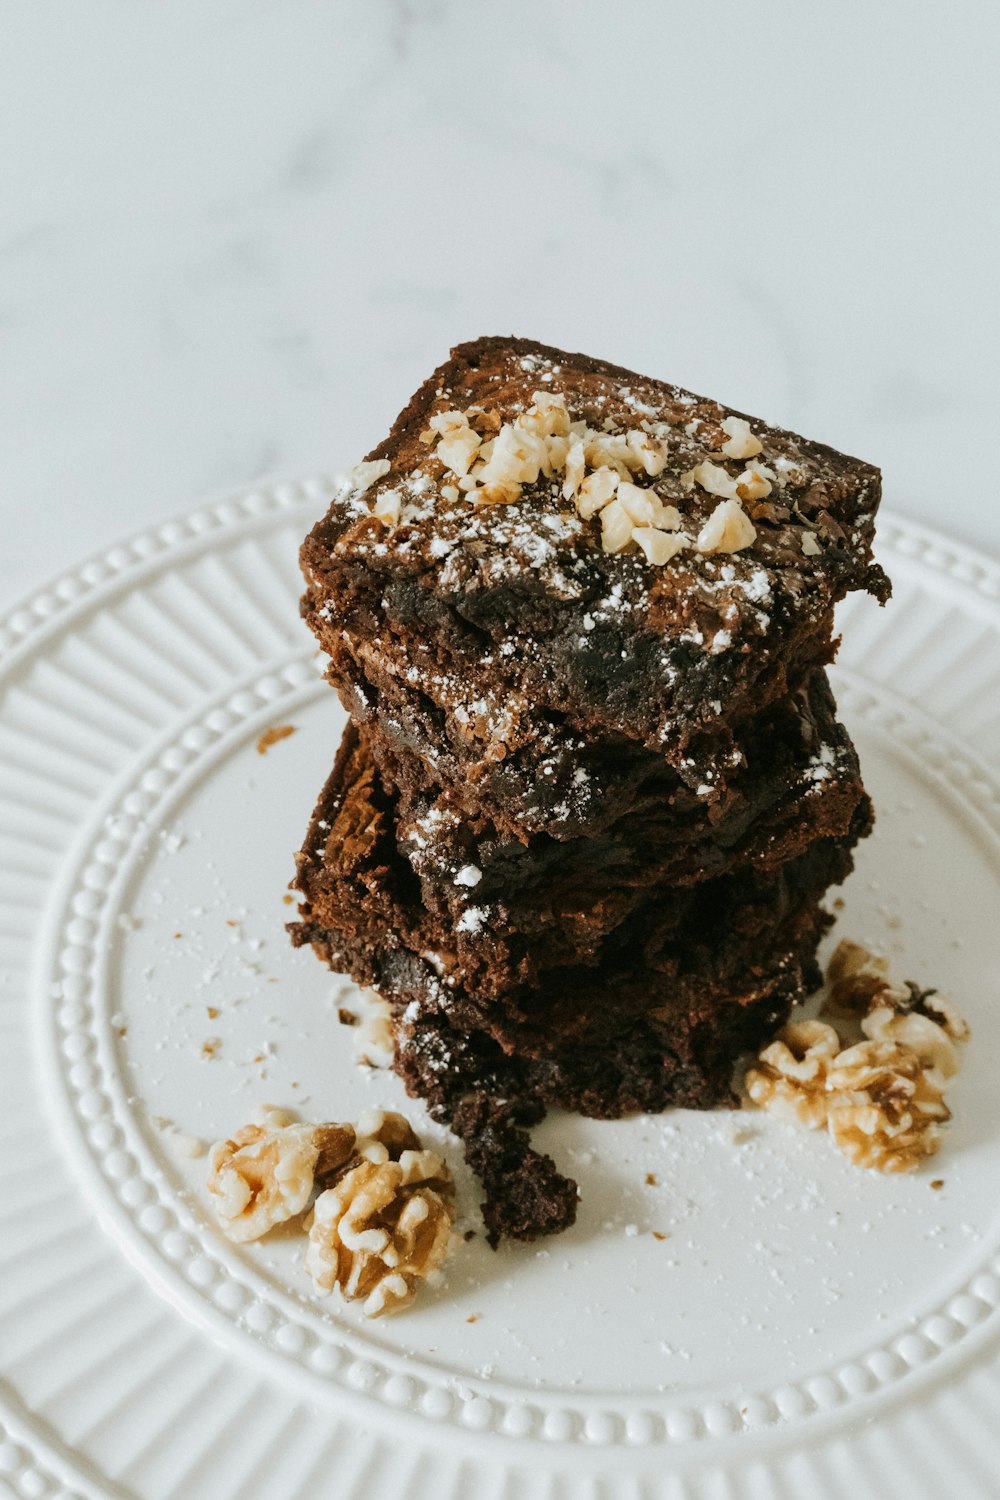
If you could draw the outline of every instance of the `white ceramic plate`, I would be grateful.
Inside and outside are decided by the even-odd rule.
[[[295,1234],[237,1249],[220,1238],[204,1208],[204,1162],[183,1156],[179,1136],[222,1137],[263,1101],[298,1107],[306,1118],[345,1118],[374,1103],[417,1110],[390,1073],[362,1069],[336,1011],[352,994],[283,935],[292,859],[343,723],[297,615],[297,545],[330,488],[319,480],[238,494],[86,563],[0,624],[0,1492],[24,1496],[133,1496],[148,1500],[344,1500],[636,1497],[995,1500],[1000,1484],[1000,1142],[994,1105],[1000,1060],[996,951],[1000,880],[1000,570],[896,518],[882,521],[879,550],[897,588],[889,608],[850,601],[835,684],[880,816],[846,891],[838,929],[889,953],[897,971],[950,991],[975,1027],[944,1152],[915,1177],[888,1180],[851,1169],[826,1142],[760,1116],[681,1113],[609,1124],[553,1117],[536,1135],[579,1180],[584,1195],[576,1228],[540,1247],[461,1245],[443,1281],[402,1317],[368,1323],[351,1307],[310,1295]],[[297,732],[258,755],[260,733],[290,723]],[[475,1185],[461,1177],[464,1210],[474,1223]]]

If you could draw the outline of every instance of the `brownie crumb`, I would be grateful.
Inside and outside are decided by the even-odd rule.
[[[576,1219],[578,1192],[576,1183],[560,1174],[551,1158],[533,1150],[527,1130],[518,1121],[518,1107],[508,1101],[497,1101],[479,1092],[463,1100],[454,1111],[449,1124],[463,1142],[466,1160],[485,1186],[487,1197],[481,1206],[488,1244],[494,1249],[503,1236],[528,1242],[570,1226]]]
[[[269,748],[295,733],[297,726],[291,725],[271,726],[260,735],[256,747],[258,754],[262,755],[266,754]]]

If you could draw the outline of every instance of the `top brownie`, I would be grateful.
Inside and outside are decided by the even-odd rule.
[[[384,441],[357,467],[303,545],[304,614],[331,656],[362,643],[402,684],[452,712],[457,696],[468,705],[469,742],[500,758],[532,740],[540,708],[586,736],[621,735],[680,764],[720,726],[759,711],[832,654],[832,607],[850,590],[865,589],[884,601],[890,584],[870,556],[881,477],[874,467],[709,400],[608,363],[520,339],[490,337],[459,346],[413,397]]]

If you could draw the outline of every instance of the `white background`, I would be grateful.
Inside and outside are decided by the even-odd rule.
[[[992,552],[999,550],[997,51],[1000,29],[994,4],[800,0],[694,4],[660,0],[221,0],[0,0],[0,520],[0,607],[90,551],[222,488],[259,477],[346,466],[378,440],[415,385],[458,339],[514,331],[665,376],[882,464],[888,503]]]

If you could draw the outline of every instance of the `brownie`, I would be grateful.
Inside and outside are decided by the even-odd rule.
[[[626,1027],[655,1014],[675,1038],[695,1026],[712,1027],[730,1042],[734,1039],[726,1006],[764,999],[774,988],[797,999],[805,995],[815,946],[825,924],[818,903],[827,886],[848,874],[852,864],[847,840],[822,840],[790,870],[765,881],[727,877],[689,891],[677,910],[644,910],[587,954],[587,962],[503,973],[508,987],[502,987],[488,953],[470,974],[439,948],[418,948],[420,924],[412,909],[391,906],[391,875],[374,895],[346,880],[320,916],[309,906],[295,934],[297,942],[309,942],[337,972],[349,971],[358,982],[375,985],[398,1009],[442,1010],[456,1029],[488,1033],[505,1051],[561,1062],[570,1043],[597,1048],[613,1042]],[[743,1048],[729,1052],[730,1067]]]
[[[516,838],[542,831],[558,839],[587,834],[614,821],[642,793],[655,794],[681,787],[703,804],[707,817],[719,816],[719,805],[731,801],[732,782],[746,762],[749,738],[760,740],[759,715],[691,734],[686,755],[674,765],[659,752],[620,735],[589,737],[558,715],[539,710],[523,743],[503,747],[503,754],[488,736],[470,737],[467,711],[459,700],[443,711],[420,687],[423,649],[413,643],[415,684],[385,669],[363,642],[355,645],[342,641],[333,645],[330,676],[351,718],[366,727],[376,760],[390,784],[415,790],[447,789],[453,805],[473,817],[486,805],[498,830]],[[799,675],[799,685],[774,706],[780,711],[820,669],[813,660]]]
[[[460,925],[472,904],[492,926],[511,924],[524,933],[539,933],[571,921],[573,912],[591,913],[599,900],[619,891],[630,900],[661,886],[694,884],[745,864],[767,872],[805,850],[815,837],[846,835],[864,794],[856,752],[845,729],[837,722],[835,705],[824,673],[818,671],[796,693],[762,718],[752,739],[743,746],[743,764],[732,776],[725,796],[710,801],[697,795],[661,760],[611,822],[597,822],[574,836],[555,837],[549,832],[511,836],[497,821],[489,801],[470,808],[463,784],[413,792],[407,771],[419,785],[423,763],[419,757],[378,756],[378,732],[360,729],[386,786],[396,797],[395,825],[399,849],[420,878],[422,899],[429,910]],[[605,782],[614,787],[614,756],[606,764]]]
[[[705,1108],[730,1100],[736,1060],[765,1043],[817,981],[816,947],[829,922],[822,898],[852,870],[854,845],[871,830],[873,812],[823,670],[835,655],[834,606],[852,589],[887,598],[890,585],[870,553],[881,478],[872,466],[663,382],[522,339],[486,338],[458,347],[412,398],[386,438],[346,480],[302,546],[303,614],[328,657],[328,676],[352,718],[296,864],[302,903],[292,940],[387,997],[393,1013],[396,1068],[407,1088],[455,1131],[484,1187],[487,1235],[529,1239],[567,1227],[576,1213],[577,1186],[531,1145],[530,1128],[554,1105],[602,1118],[678,1105]]]
[[[462,722],[450,743],[473,764],[487,753],[499,758],[536,741],[539,712],[591,740],[611,735],[646,746],[677,765],[693,759],[709,774],[726,748],[730,724],[782,696],[831,653],[833,605],[849,590],[864,587],[884,599],[889,587],[870,552],[881,481],[877,469],[779,428],[750,420],[769,477],[751,486],[768,494],[741,502],[755,532],[752,543],[734,552],[705,552],[688,545],[663,566],[652,566],[637,546],[605,552],[598,518],[583,519],[549,476],[521,486],[516,503],[476,506],[452,484],[428,424],[437,413],[478,409],[487,428],[525,414],[537,390],[563,397],[570,417],[597,437],[654,441],[662,468],[645,488],[679,513],[686,537],[697,538],[721,502],[690,476],[708,462],[716,488],[737,484],[747,468],[722,450],[733,442],[722,424],[742,416],[716,403],[610,364],[519,339],[485,338],[459,347],[417,392],[368,461],[384,460],[390,470],[363,491],[346,485],[303,544],[304,615],[330,656],[334,681],[346,680],[345,650],[369,673],[382,673],[412,684],[438,712]],[[373,512],[400,505],[400,523],[386,527]]]
[[[781,805],[772,827],[781,858],[771,858],[766,828],[739,854],[712,843],[710,834],[678,846],[665,804],[658,844],[652,806],[621,820],[599,838],[559,843],[541,834],[527,844],[474,844],[466,860],[462,840],[470,836],[468,825],[451,822],[450,855],[434,870],[424,859],[432,830],[442,825],[433,815],[415,825],[404,800],[393,798],[375,768],[365,733],[350,725],[316,812],[299,864],[298,885],[309,903],[304,918],[320,943],[342,943],[354,976],[385,988],[394,950],[421,955],[428,970],[463,988],[469,1002],[485,1002],[502,995],[518,1025],[526,1025],[531,991],[555,980],[565,989],[566,974],[606,965],[618,950],[630,954],[675,942],[683,945],[697,985],[708,975],[712,961],[713,921],[747,927],[751,943],[759,942],[758,928],[748,925],[749,915],[779,910],[797,890],[800,871],[817,863],[789,857],[792,836],[802,855],[846,838],[852,843],[870,815],[849,741],[844,747],[839,780],[835,752],[824,746],[829,766],[810,751],[804,766],[825,776],[804,782],[800,805],[812,804],[810,816],[783,826]],[[738,869],[729,879],[709,878],[713,866]],[[835,878],[822,863],[820,893]],[[369,948],[378,956],[369,970],[362,956]],[[425,848],[414,848],[414,828]]]

